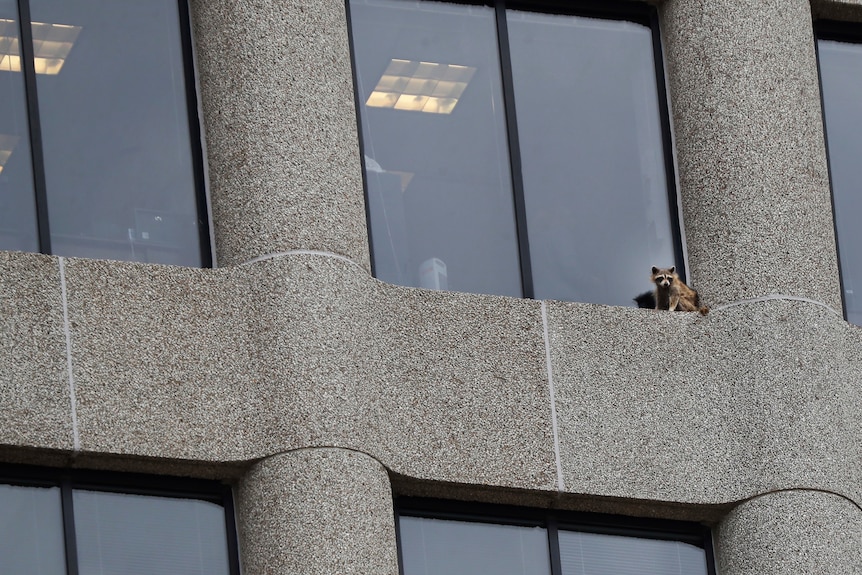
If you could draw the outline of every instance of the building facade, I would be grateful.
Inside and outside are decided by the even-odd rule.
[[[844,320],[813,23],[821,19],[862,22],[862,3],[857,0],[669,0],[658,3],[689,277],[713,310],[706,316],[581,303],[426,290],[391,285],[372,278],[347,13],[342,0],[192,0],[190,5],[217,266],[206,269],[12,252],[0,252],[0,303],[4,360],[0,362],[0,460],[6,464],[217,479],[233,486],[243,573],[399,573],[394,497],[414,497],[686,521],[709,526],[718,574],[862,573],[862,391],[862,331]]]

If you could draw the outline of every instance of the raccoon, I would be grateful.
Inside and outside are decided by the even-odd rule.
[[[652,266],[651,280],[656,286],[654,291],[655,309],[660,310],[683,311],[699,311],[703,316],[709,312],[709,307],[701,305],[698,293],[683,282],[675,271],[675,267],[662,269]]]

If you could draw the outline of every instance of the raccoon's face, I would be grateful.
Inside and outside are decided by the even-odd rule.
[[[654,280],[657,285],[663,287],[669,287],[673,282],[673,277],[666,274],[661,274],[663,275],[656,276]]]
[[[660,269],[653,267],[652,270],[652,279],[657,286],[665,288],[670,287],[673,283],[675,279],[674,267],[666,269]]]

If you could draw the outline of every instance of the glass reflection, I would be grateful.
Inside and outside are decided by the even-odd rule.
[[[376,277],[391,283],[437,289],[520,296],[521,288],[510,174],[493,9],[486,7],[427,2],[411,3],[388,0],[351,0],[350,5],[365,161],[370,229]]]
[[[509,11],[507,15],[535,297],[630,306],[634,296],[649,287],[646,277],[651,265],[670,266],[675,260],[651,29],[633,22],[590,19],[582,17]]]
[[[402,516],[399,520],[399,529],[404,575],[473,575],[480,573],[499,575],[551,575],[547,535],[545,528],[456,521]]]
[[[205,501],[77,490],[73,494],[80,574],[121,573],[125,575],[172,575],[180,573],[217,575],[229,573],[224,512],[221,506]]]
[[[818,46],[822,93],[827,138],[836,230],[847,321],[862,326],[862,228],[857,224],[862,217],[862,163],[858,162],[862,154],[862,45],[820,39]]]
[[[19,45],[19,25],[16,2],[12,0],[0,0],[0,103],[0,202],[0,250],[39,251],[32,163],[30,152],[29,127],[23,76],[20,72]]]
[[[563,575],[707,575],[705,551],[701,548],[682,542],[567,531],[559,531],[559,539],[562,569]]]
[[[0,574],[60,575],[65,574],[66,570],[63,534],[60,489],[56,487],[43,488],[7,485],[0,485],[0,558]]]
[[[178,6],[176,0],[153,0],[145,2],[105,2],[101,0],[30,0],[35,48],[44,53],[48,72],[37,76],[52,244],[54,254],[167,263],[191,266],[201,265],[195,180],[186,99]]]

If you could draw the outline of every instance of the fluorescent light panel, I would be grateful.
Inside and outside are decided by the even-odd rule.
[[[449,114],[453,111],[465,89],[476,71],[475,67],[398,59],[392,59],[366,102],[368,106],[430,113]]]
[[[32,29],[34,52],[34,61],[36,73],[54,75],[59,73],[81,30],[82,26],[33,22]],[[0,19],[0,71],[10,71],[21,72],[20,52],[17,21],[8,19]]]

